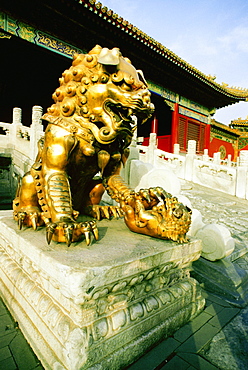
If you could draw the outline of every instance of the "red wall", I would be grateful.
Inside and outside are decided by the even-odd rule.
[[[165,135],[163,136],[157,136],[158,149],[165,150],[163,151],[171,152],[171,135]],[[147,136],[142,143],[142,145],[147,146],[149,145],[149,139]]]
[[[227,155],[230,154],[232,155],[232,159],[234,159],[234,149],[232,144],[222,140],[221,139],[213,138],[210,142],[209,146],[209,150],[208,155],[212,157],[215,152],[218,152],[220,147],[223,146],[225,147],[226,151],[226,157],[222,159],[228,158],[227,157]]]
[[[159,149],[163,150],[167,152],[171,152],[171,135],[167,135],[163,136],[158,136],[158,149]]]
[[[149,137],[145,137],[143,142],[142,143],[143,146],[148,146],[149,144]]]

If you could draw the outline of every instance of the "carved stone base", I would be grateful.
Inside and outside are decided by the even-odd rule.
[[[49,247],[45,241],[45,229],[35,231],[28,229],[19,231],[10,211],[2,211],[0,219],[0,289],[4,300],[36,354],[46,369],[62,370],[97,369],[121,369],[133,362],[158,341],[170,335],[200,312],[205,304],[198,284],[190,275],[191,262],[199,258],[201,249],[201,242],[196,240],[183,244],[160,240],[133,233],[126,228],[123,220],[102,221],[98,223],[99,227],[100,240],[87,247],[85,241],[73,244],[68,249],[65,245],[52,242]]]

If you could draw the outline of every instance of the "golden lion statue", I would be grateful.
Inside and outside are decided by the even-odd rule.
[[[53,94],[54,103],[43,117],[48,123],[44,137],[38,144],[39,148],[37,158],[30,171],[23,178],[18,188],[16,197],[13,203],[14,217],[21,229],[23,225],[31,226],[35,229],[39,226],[46,225],[48,244],[53,240],[70,244],[84,235],[89,245],[91,232],[98,240],[98,232],[95,220],[76,222],[79,213],[85,213],[98,219],[123,216],[127,225],[132,231],[160,238],[185,241],[190,224],[190,210],[161,188],[143,189],[136,193],[127,186],[119,175],[122,163],[125,164],[129,153],[128,149],[135,127],[135,115],[139,125],[147,120],[155,110],[142,72],[135,69],[129,60],[123,57],[117,48],[110,50],[97,45],[87,54],[74,54],[72,66],[64,72],[59,81],[60,85]],[[101,206],[99,203],[105,188],[113,199],[119,202],[120,206]],[[100,172],[102,176],[95,177]]]

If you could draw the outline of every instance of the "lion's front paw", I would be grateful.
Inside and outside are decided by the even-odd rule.
[[[99,221],[100,220],[106,218],[106,219],[110,219],[111,217],[118,218],[123,217],[124,215],[124,211],[118,206],[110,206],[92,205],[94,206],[89,206],[87,209],[87,213],[88,213]]]
[[[98,231],[96,223],[93,219],[92,221],[78,222],[67,221],[59,222],[55,223],[51,222],[46,225],[46,238],[49,245],[52,239],[57,242],[65,242],[69,248],[72,242],[78,241],[83,234],[85,236],[86,244],[89,245],[91,241],[91,233],[93,234],[96,240],[98,240]]]

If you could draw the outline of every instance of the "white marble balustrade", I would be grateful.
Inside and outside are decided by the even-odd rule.
[[[175,144],[174,153],[165,152],[157,148],[156,134],[151,134],[150,142],[148,146],[137,145],[140,161],[151,164],[156,168],[168,168],[173,171],[176,176],[182,179],[225,192],[225,193],[236,196],[241,198],[248,199],[248,151],[246,150],[241,151],[236,163],[231,161],[231,156],[229,155],[227,159],[223,160],[220,157],[220,153],[214,153],[214,157],[210,157],[206,148],[203,155],[196,155],[196,142],[193,140],[189,140],[188,145],[188,149],[186,154],[180,154],[179,144]]]
[[[38,106],[34,106],[32,110],[32,123],[30,127],[23,125],[22,120],[22,110],[19,108],[13,108],[13,116],[12,123],[8,123],[0,122],[0,153],[3,155],[8,155],[12,157],[12,161],[14,168],[14,172],[18,175],[23,176],[24,173],[29,169],[36,157],[38,148],[37,143],[40,138],[44,135],[44,131],[41,119],[43,113],[42,107]]]

